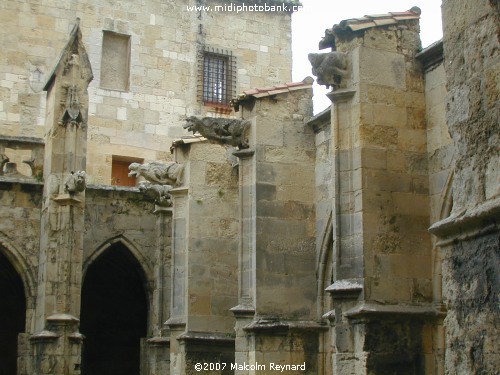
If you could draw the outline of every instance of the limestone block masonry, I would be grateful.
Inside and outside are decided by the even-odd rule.
[[[158,160],[166,161],[173,160],[168,148],[174,139],[187,133],[181,128],[186,118],[191,115],[212,116],[221,113],[230,117],[228,105],[205,105],[200,95],[203,70],[203,52],[206,48],[215,53],[230,53],[235,62],[229,85],[233,87],[227,98],[249,88],[267,86],[291,81],[291,12],[248,12],[214,11],[215,7],[225,3],[219,0],[145,0],[139,5],[126,1],[57,1],[28,3],[17,0],[4,0],[1,6],[1,22],[2,58],[0,62],[0,134],[12,136],[44,137],[46,96],[41,91],[77,17],[81,19],[83,37],[94,72],[94,79],[89,88],[89,117],[87,171],[89,184],[111,184],[112,157],[126,157],[140,159],[146,162]],[[115,88],[102,79],[115,71],[121,71],[125,85]],[[125,39],[125,45],[120,47],[117,43]]]
[[[360,374],[494,374],[500,366],[498,343],[500,284],[499,62],[500,9],[497,0],[443,0],[444,39],[422,50],[418,36],[420,9],[348,19],[327,30],[319,47],[333,50],[310,57],[320,82],[331,87],[331,107],[312,118],[312,78],[291,83],[290,12],[216,12],[190,6],[219,6],[220,0],[77,1],[4,1],[0,2],[0,266],[0,328],[0,373],[23,375],[173,375],[198,374],[199,364],[216,375],[285,374],[331,375]],[[221,58],[232,71],[224,90],[236,90],[230,103],[218,103],[221,85],[213,85],[216,104],[203,99],[204,56]],[[113,162],[131,162],[119,172],[137,180],[137,186],[110,186]]]

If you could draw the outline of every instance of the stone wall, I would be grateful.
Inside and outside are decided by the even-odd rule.
[[[219,1],[199,1],[191,0],[187,2],[146,0],[138,4],[125,1],[109,2],[81,2],[63,1],[44,3],[10,0],[2,2],[2,58],[0,62],[0,130],[1,134],[43,137],[44,131],[45,95],[41,90],[77,16],[81,19],[81,27],[94,73],[94,80],[89,88],[89,134],[87,171],[91,183],[111,184],[111,165],[113,156],[132,157],[146,160],[172,160],[168,148],[173,139],[185,133],[181,126],[187,115],[214,113],[214,108],[203,106],[198,99],[199,75],[197,51],[203,46],[231,50],[236,57],[236,94],[247,88],[291,81],[291,14],[280,12],[254,12],[188,11],[186,7],[199,5],[212,6],[223,4]],[[125,91],[105,89],[100,85],[103,31],[130,35],[130,66],[129,89]]]
[[[239,158],[240,178],[241,231],[239,265],[239,305],[232,309],[236,317],[236,360],[238,364],[262,365],[258,372],[272,374],[271,363],[282,365],[306,365],[301,373],[312,374],[317,373],[320,360],[318,356],[320,326],[316,320],[316,279],[314,271],[315,265],[315,205],[314,162],[316,154],[314,147],[314,132],[305,123],[311,116],[312,107],[310,85],[305,81],[301,88],[295,91],[257,98],[249,97],[241,104],[241,117],[251,121],[249,149],[241,150],[235,154]],[[249,369],[240,368],[237,374],[250,374]]]
[[[0,244],[1,250],[11,262],[23,280],[27,300],[26,333],[33,329],[33,321],[36,293],[40,229],[40,217],[42,193],[43,186],[39,183],[26,183],[0,179]]]
[[[156,217],[153,202],[145,200],[143,195],[135,189],[127,188],[114,188],[103,186],[90,185],[86,191],[84,249],[83,256],[84,261],[83,272],[87,269],[89,265],[113,243],[117,241],[123,241],[142,266],[148,281],[148,292],[152,298],[153,289],[155,254],[157,244]]]
[[[495,341],[498,336],[499,316],[498,303],[500,288],[499,278],[500,262],[499,212],[500,176],[498,167],[500,159],[499,148],[500,130],[498,126],[499,110],[499,45],[498,36],[500,24],[498,2],[484,0],[478,1],[473,8],[467,1],[455,0],[444,0],[443,4],[444,42],[446,81],[448,92],[446,104],[446,119],[456,152],[455,168],[452,185],[452,208],[450,216],[433,225],[431,230],[438,235],[443,252],[443,297],[448,309],[445,321],[446,333],[446,371],[450,373],[493,373],[497,371],[500,358]]]
[[[452,207],[451,192],[451,186],[455,149],[449,133],[445,118],[446,106],[446,79],[443,60],[443,41],[438,41],[417,55],[417,59],[421,61],[424,72],[427,139],[427,149],[429,185],[430,223],[434,223],[448,216]],[[437,238],[432,236],[432,291],[433,302],[436,310],[440,312],[440,316],[433,328],[429,333],[428,341],[423,343],[429,345],[435,361],[429,361],[428,366],[432,365],[437,373],[444,373],[444,356],[445,352],[443,319],[445,309],[442,297],[442,253],[437,243]]]

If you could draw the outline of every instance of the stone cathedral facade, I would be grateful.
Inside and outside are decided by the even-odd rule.
[[[319,44],[324,53],[308,55],[316,81],[330,87],[331,107],[317,115],[312,114],[312,77],[291,83],[291,15],[300,5],[295,1],[233,1],[233,6],[269,6],[274,10],[233,12],[218,0],[114,2],[98,1],[26,2],[6,0],[0,6],[2,52],[0,66],[0,375],[276,374],[493,374],[500,365],[498,349],[500,244],[499,53],[500,9],[496,1],[480,0],[472,9],[466,0],[443,0],[443,39],[422,50],[419,35],[419,8],[349,19],[328,28]]]

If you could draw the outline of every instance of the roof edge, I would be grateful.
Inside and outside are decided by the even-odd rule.
[[[438,65],[444,60],[443,39],[442,39],[433,43],[424,49],[416,55],[416,59],[422,63],[424,70],[429,70]]]

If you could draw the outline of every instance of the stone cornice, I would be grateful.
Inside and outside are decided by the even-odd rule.
[[[243,328],[246,332],[266,332],[281,333],[285,334],[289,331],[294,331],[305,330],[309,331],[320,330],[325,330],[329,328],[315,321],[296,321],[280,320],[276,318],[265,318],[261,317],[254,320],[250,324]]]
[[[345,312],[343,315],[349,319],[364,319],[399,318],[429,319],[434,318],[443,317],[445,313],[436,309],[435,305],[426,305],[382,304],[371,302],[361,302],[353,308]]]
[[[213,332],[202,332],[188,331],[178,336],[176,340],[183,341],[193,344],[204,344],[209,343],[223,345],[233,345],[235,340],[234,334]]]
[[[495,199],[485,202],[478,206],[468,210],[453,214],[447,218],[440,221],[432,225],[428,230],[433,234],[437,236],[440,240],[437,244],[439,246],[445,246],[456,240],[462,241],[495,232],[500,231],[500,197]]]

